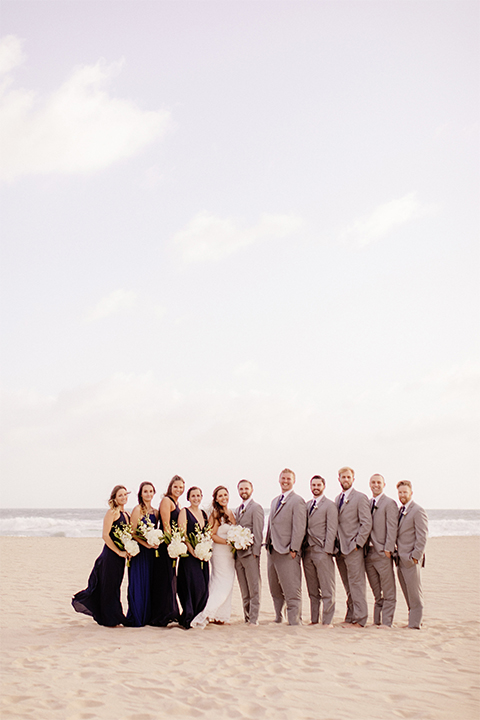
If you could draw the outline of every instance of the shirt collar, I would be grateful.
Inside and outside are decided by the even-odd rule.
[[[353,489],[353,484],[347,491],[343,491],[342,489],[342,493],[344,493],[344,501],[348,500],[349,497]]]

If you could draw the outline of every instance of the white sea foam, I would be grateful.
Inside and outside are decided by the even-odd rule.
[[[36,537],[46,536],[71,537],[101,537],[104,511],[92,510],[83,511],[73,510],[63,511],[59,510],[51,511],[43,511],[37,510],[21,514],[17,511],[8,511],[2,510],[0,516],[0,535]],[[4,516],[8,512],[10,516]]]
[[[73,537],[101,537],[103,518],[105,514],[105,509],[52,509],[48,510],[36,509],[17,510],[9,509],[0,509],[0,535],[36,537],[46,536]],[[454,536],[469,536],[480,535],[480,510],[428,510],[429,520],[429,537]]]

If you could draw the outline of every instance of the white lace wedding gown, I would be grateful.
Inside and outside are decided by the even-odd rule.
[[[205,628],[209,620],[227,623],[230,621],[233,586],[235,575],[235,566],[234,555],[229,544],[214,543],[210,565],[211,574],[209,584],[209,595],[207,603],[203,611],[196,616],[191,623],[191,627]],[[225,540],[231,524],[221,524],[216,533]]]

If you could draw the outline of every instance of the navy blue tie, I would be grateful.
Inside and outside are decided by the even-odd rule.
[[[340,510],[342,508],[345,498],[345,493],[342,493],[341,497],[340,498],[338,509]]]
[[[280,507],[282,502],[284,498],[284,495],[282,494],[279,499],[276,509],[276,513]]]

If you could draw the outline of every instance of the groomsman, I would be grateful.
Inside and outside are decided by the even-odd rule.
[[[235,556],[235,564],[238,582],[241,590],[245,622],[254,625],[258,625],[258,620],[260,605],[261,582],[260,577],[260,555],[263,537],[264,521],[264,511],[261,505],[254,501],[252,497],[253,489],[252,483],[247,480],[242,480],[237,484],[237,489],[242,502],[235,514],[237,524],[250,529],[254,536],[254,542],[249,548],[242,550],[237,550]]]
[[[324,497],[325,481],[320,475],[314,475],[309,483],[313,498],[307,504],[307,530],[304,542],[303,567],[310,600],[311,624],[317,624],[319,620],[320,601],[322,600],[322,625],[331,627],[335,608],[335,566],[333,557],[338,524],[338,512],[334,502]]]
[[[276,616],[274,621],[281,624],[283,607],[286,603],[288,625],[296,625],[300,624],[301,608],[301,549],[306,527],[306,505],[303,499],[292,491],[295,483],[295,473],[287,468],[282,471],[279,478],[282,494],[278,496],[272,501],[268,524],[266,539],[266,545],[269,552],[268,559],[268,579]]]
[[[420,629],[422,622],[424,604],[421,580],[421,569],[424,565],[425,550],[428,532],[428,517],[425,510],[412,500],[413,491],[410,481],[404,480],[397,483],[398,495],[401,507],[398,517],[397,544],[398,563],[397,574],[408,608],[408,628]]]
[[[374,474],[370,479],[369,485],[372,492],[370,507],[372,518],[372,529],[367,547],[367,555],[365,560],[366,574],[375,599],[374,612],[374,624],[391,627],[393,620],[396,604],[396,587],[392,556],[395,546],[398,521],[398,507],[395,501],[384,494],[385,481],[382,475]]]
[[[353,470],[348,467],[344,467],[339,470],[339,481],[343,491],[335,500],[338,511],[338,531],[337,535],[338,543],[337,565],[347,596],[347,610],[345,622],[358,627],[365,627],[368,615],[368,609],[366,597],[366,587],[364,553],[363,548],[371,532],[372,524],[369,501],[366,495],[353,489],[353,484],[355,479]]]

